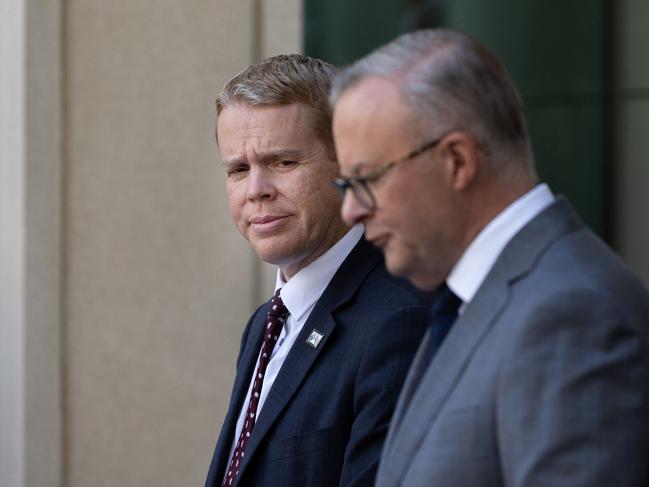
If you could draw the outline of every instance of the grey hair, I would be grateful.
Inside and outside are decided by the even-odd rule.
[[[337,73],[336,68],[330,64],[318,59],[303,55],[292,54],[271,57],[252,65],[236,75],[225,84],[216,101],[217,118],[226,106],[236,104],[244,104],[252,106],[279,105],[286,105],[294,103],[303,103],[311,108],[311,120],[317,135],[325,145],[332,159],[336,159],[331,126],[332,111],[328,101],[332,82]]]
[[[432,122],[441,133],[456,130],[466,131],[475,138],[493,166],[508,172],[504,162],[510,160],[522,162],[533,173],[533,157],[523,113],[522,99],[505,68],[490,51],[479,42],[461,33],[446,29],[428,29],[405,34],[361,59],[342,71],[333,83],[330,102],[333,107],[345,90],[365,77],[374,76],[394,81],[398,86],[404,102],[411,107],[416,118],[428,125]]]

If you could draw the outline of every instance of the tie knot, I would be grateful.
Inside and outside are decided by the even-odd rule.
[[[445,282],[438,290],[435,296],[435,300],[432,305],[430,315],[430,332],[429,357],[430,362],[452,326],[457,316],[457,312],[459,307],[462,302],[450,289]]]
[[[431,310],[432,315],[440,316],[441,315],[455,315],[462,301],[448,286],[446,282],[440,286],[436,294],[436,297]]]
[[[270,307],[268,312],[268,316],[278,320],[279,318],[282,323],[288,314],[288,310],[284,304],[280,295],[281,287],[275,293],[270,303]]]

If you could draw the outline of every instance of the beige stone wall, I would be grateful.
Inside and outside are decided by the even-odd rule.
[[[21,0],[7,0],[0,3],[0,433],[0,485],[24,486],[25,438],[24,430],[25,416],[25,399],[24,300],[25,275],[24,262],[24,170],[25,153],[24,122],[25,116],[23,103],[25,87],[24,58],[26,49],[24,44],[25,10]]]
[[[292,3],[280,2],[285,11],[282,20],[263,17],[264,11],[252,0],[199,1],[147,0],[108,2],[100,0],[74,0],[67,2],[66,33],[67,71],[67,181],[66,370],[67,484],[73,487],[87,486],[200,485],[204,479],[230,393],[241,331],[263,290],[257,282],[261,272],[244,241],[234,229],[225,205],[224,182],[214,140],[214,96],[227,78],[271,50],[299,50],[299,38],[290,35],[267,46],[265,32],[301,29],[299,12]]]
[[[61,202],[60,183],[61,173],[60,10],[57,2],[8,0],[0,4],[0,149],[0,429],[0,486],[34,486],[59,485],[62,471],[62,387],[60,361],[61,326],[60,313],[60,216]]]
[[[63,416],[64,384],[62,374],[62,342],[64,334],[62,315],[62,273],[63,267],[62,240],[65,236],[63,224],[64,169],[62,137],[64,130],[62,123],[63,112],[62,17],[61,1],[27,0],[26,5],[26,58],[25,135],[26,145],[24,173],[26,185],[25,270],[25,328],[26,414],[25,485],[30,486],[54,486],[62,477],[65,454],[62,448],[64,433]]]
[[[226,207],[224,182],[214,138],[214,97],[227,78],[264,55],[301,50],[301,2],[294,0],[130,0],[124,3],[95,0],[8,0],[1,5],[2,114],[3,144],[0,172],[2,293],[0,347],[2,410],[0,414],[0,485],[13,487],[158,486],[202,485],[229,398],[241,332],[254,306],[271,293],[273,269],[260,265],[231,223]]]

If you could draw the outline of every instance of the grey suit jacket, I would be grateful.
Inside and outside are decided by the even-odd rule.
[[[584,226],[565,199],[560,198],[526,226],[509,242],[477,293],[453,327],[429,366],[424,362],[429,342],[426,334],[404,385],[383,451],[376,486],[544,486],[649,486],[649,294],[618,257]]]

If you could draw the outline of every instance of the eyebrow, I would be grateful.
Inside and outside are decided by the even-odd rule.
[[[274,150],[258,155],[260,160],[263,162],[266,162],[281,159],[291,159],[300,158],[302,154],[302,151],[295,149],[284,149],[280,150]],[[223,161],[223,166],[231,166],[244,163],[247,163],[247,159],[238,157],[231,158],[233,159]]]
[[[373,171],[375,165],[370,163],[366,161],[359,161],[351,164],[351,176],[361,176],[365,173],[366,174]]]

